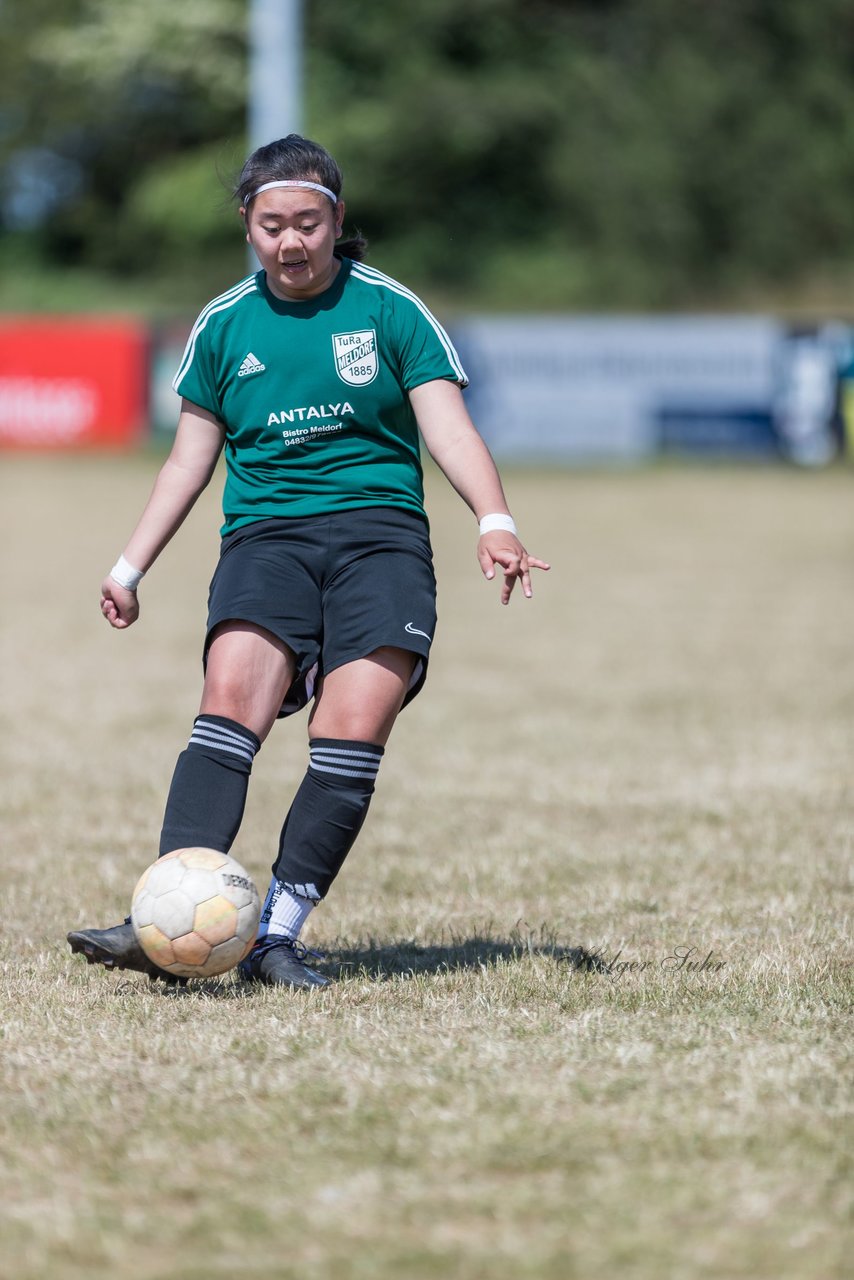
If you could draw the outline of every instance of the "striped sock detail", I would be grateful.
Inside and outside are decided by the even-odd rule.
[[[317,737],[309,741],[309,763],[281,831],[278,857],[273,867],[274,878],[298,898],[324,898],[341,868],[361,829],[370,805],[384,748],[370,742]]]
[[[236,722],[223,717],[197,716],[188,744],[188,749],[193,749],[218,752],[241,759],[251,768],[255,755],[260,747],[260,742],[256,735]]]
[[[318,773],[365,780],[373,782],[376,778],[384,751],[382,747],[359,742],[337,742],[333,740],[318,739],[310,743],[310,756],[309,769]]]

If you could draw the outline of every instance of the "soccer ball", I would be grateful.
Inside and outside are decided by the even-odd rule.
[[[237,965],[248,953],[255,941],[261,908],[257,888],[243,867],[230,856],[212,849],[195,847],[173,851],[156,860],[143,874],[135,887],[131,907],[131,920],[138,942],[151,962],[170,973],[185,977],[205,977],[220,974]]]

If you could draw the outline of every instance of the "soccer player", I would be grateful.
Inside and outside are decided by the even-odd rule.
[[[387,740],[397,715],[423,686],[435,624],[435,581],[424,505],[418,436],[479,521],[478,561],[486,578],[502,577],[501,602],[507,605],[517,580],[530,598],[532,568],[548,569],[520,543],[494,462],[468,416],[461,393],[468,380],[449,337],[418,296],[363,261],[364,240],[340,241],[345,210],[340,169],[323,147],[293,134],[256,150],[245,163],[236,190],[245,232],[262,268],[212,301],[198,316],[173,384],[183,401],[174,445],[122,555],[101,586],[101,612],[113,628],[126,629],[139,618],[138,585],[208,484],[222,449],[227,459],[221,551],[210,589],[201,704],[186,750],[178,757],[163,820],[159,854],[194,845],[229,852],[241,822],[253,759],[277,719],[310,704],[308,769],[284,821],[256,944],[240,968],[244,978],[268,984],[310,988],[329,982],[305,963],[306,949],[296,940],[311,911],[327,894],[365,820]],[[171,978],[146,959],[128,921],[113,928],[71,931],[67,941],[91,962]]]

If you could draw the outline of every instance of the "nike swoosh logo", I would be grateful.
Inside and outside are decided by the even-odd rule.
[[[410,621],[405,626],[405,631],[411,634],[423,636],[423,637],[431,641],[431,637],[425,632],[414,627]]]

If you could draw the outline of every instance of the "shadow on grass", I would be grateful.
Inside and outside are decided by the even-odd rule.
[[[463,937],[441,938],[433,943],[420,943],[410,940],[379,942],[372,939],[362,946],[329,946],[317,967],[330,976],[341,978],[360,976],[373,981],[385,981],[395,978],[493,968],[502,963],[512,963],[530,956],[546,957],[564,962],[577,971],[607,973],[609,968],[600,955],[581,946],[570,947],[548,938],[535,941],[533,936],[514,934],[503,938],[484,933]]]
[[[533,957],[545,957],[557,960],[580,972],[607,974],[610,969],[600,954],[581,946],[566,946],[547,936],[513,932],[504,938],[485,931],[465,937],[442,936],[434,942],[422,943],[409,939],[382,942],[372,939],[356,944],[331,944],[323,953],[308,951],[305,962],[333,980],[356,978],[380,982],[426,974],[441,974],[477,969],[487,969]],[[151,982],[144,976],[122,977],[113,991],[119,995],[137,995],[146,991],[177,999],[188,997],[219,1000],[249,999],[259,991],[258,986],[242,979],[233,970],[224,976],[179,983]]]

